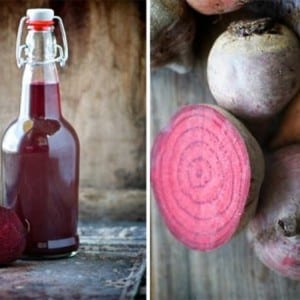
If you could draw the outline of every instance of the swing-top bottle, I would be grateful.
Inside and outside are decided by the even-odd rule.
[[[48,258],[72,255],[77,250],[79,242],[77,232],[79,168],[79,142],[76,132],[63,116],[61,111],[59,82],[56,65],[57,61],[62,67],[67,60],[68,52],[66,37],[62,21],[51,9],[28,9],[26,17],[21,18],[17,37],[16,54],[18,67],[25,67],[23,75],[20,110],[17,119],[11,123],[5,132],[2,141],[2,167],[3,197],[4,205],[15,210],[27,229],[27,243],[24,255],[39,258]],[[59,25],[63,43],[63,47],[55,43],[54,25]],[[25,44],[21,44],[23,28],[27,24],[27,34]]]

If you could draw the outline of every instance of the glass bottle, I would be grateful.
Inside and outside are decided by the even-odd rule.
[[[28,230],[26,249],[23,256],[42,258],[52,258],[73,255],[78,248],[79,240],[77,233],[78,204],[79,166],[79,142],[76,132],[61,114],[59,81],[56,66],[57,61],[63,66],[68,56],[67,44],[63,24],[60,18],[55,16],[52,9],[31,9],[27,11],[27,17],[23,17],[20,23],[17,40],[17,62],[20,67],[25,65],[23,76],[20,111],[18,118],[9,125],[4,134],[2,141],[2,164],[3,200],[5,206],[14,209]],[[56,44],[54,33],[54,22],[57,18],[61,31],[64,48]],[[28,31],[25,45],[20,45],[22,37],[23,26],[26,21]],[[25,56],[21,57],[24,49]]]

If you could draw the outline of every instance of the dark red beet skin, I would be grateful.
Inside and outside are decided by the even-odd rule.
[[[23,225],[14,211],[0,206],[0,265],[5,265],[10,263],[14,261],[19,258],[22,254],[25,248],[26,240],[26,231]]]

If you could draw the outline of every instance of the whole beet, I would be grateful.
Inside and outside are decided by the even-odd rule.
[[[251,0],[247,7],[251,12],[259,16],[267,16],[281,20],[291,28],[300,36],[300,0],[261,0],[259,1]]]
[[[243,5],[252,0],[186,0],[194,9],[203,14],[208,15],[221,14],[234,11],[237,10],[243,6]]]
[[[218,104],[242,119],[252,120],[259,119],[266,119],[278,113],[295,95],[299,89],[300,85],[300,44],[295,34],[285,26],[274,22],[269,18],[255,20],[234,22],[228,28],[215,42],[209,54],[207,72],[209,86]]]
[[[275,134],[271,141],[270,146],[273,149],[277,149],[283,146],[296,143],[300,143],[300,93],[298,93],[294,99],[288,104],[284,111],[280,120],[279,125]]]
[[[9,209],[0,206],[0,265],[5,265],[10,263],[14,261],[19,258],[22,254],[25,248],[26,242],[26,231],[23,225],[18,217],[15,212]]]
[[[151,0],[151,24],[150,31],[151,47],[150,51],[151,59],[151,68],[154,69],[166,66],[168,68],[178,73],[186,73],[190,71],[193,65],[194,58],[193,49],[192,50],[196,31],[196,21],[194,17],[193,11],[184,0]]]
[[[285,147],[271,155],[268,160],[265,179],[261,191],[258,208],[255,216],[249,224],[247,232],[249,240],[259,258],[266,266],[282,275],[293,279],[300,280],[300,190],[299,186],[300,170],[300,145],[293,145]]]

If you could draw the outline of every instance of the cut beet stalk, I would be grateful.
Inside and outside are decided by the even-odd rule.
[[[253,214],[256,207],[258,196],[264,173],[264,162],[263,155],[256,141],[246,128],[235,118],[224,110],[212,105],[201,104],[184,106],[172,119],[170,125],[157,136],[151,154],[151,181],[154,193],[162,216],[168,228],[176,238],[189,248],[205,251],[212,250],[226,243],[236,233],[238,229],[244,226]]]

